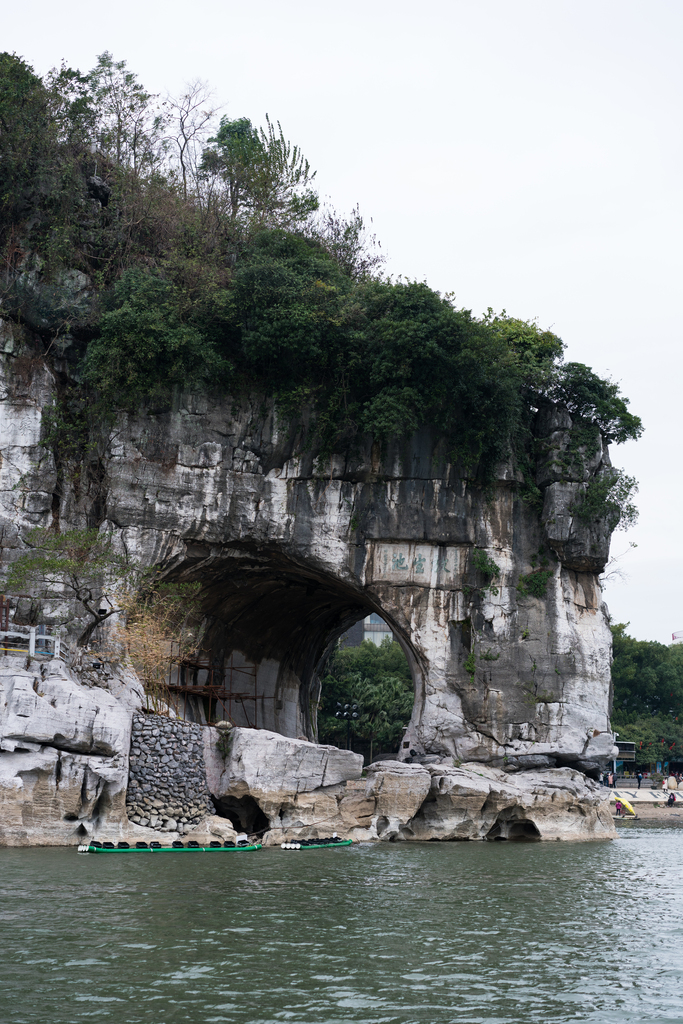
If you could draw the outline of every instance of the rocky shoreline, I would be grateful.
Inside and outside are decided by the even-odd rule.
[[[87,839],[122,840],[160,838],[233,839],[239,831],[255,836],[266,846],[332,834],[358,841],[613,839],[616,835],[604,788],[571,767],[508,771],[478,762],[455,764],[452,758],[429,758],[426,764],[386,760],[364,767],[361,755],[262,729],[208,727],[143,712],[142,688],[133,673],[115,668],[75,671],[59,660],[28,663],[24,657],[0,657],[0,846],[77,845]]]

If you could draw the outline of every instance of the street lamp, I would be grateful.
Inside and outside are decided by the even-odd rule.
[[[347,749],[350,749],[350,735],[351,721],[359,719],[359,705],[355,703],[345,703],[337,702],[337,709],[334,716],[338,719],[345,719],[347,723]]]

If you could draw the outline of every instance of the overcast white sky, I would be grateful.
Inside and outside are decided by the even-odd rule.
[[[3,9],[0,48],[21,54],[42,74],[62,59],[85,72],[105,48],[128,63],[151,91],[178,91],[185,81],[199,76],[211,82],[228,115],[261,123],[267,111],[316,167],[318,189],[344,211],[359,203],[389,255],[388,270],[456,293],[457,303],[480,313],[490,306],[553,328],[568,345],[567,355],[617,379],[647,428],[640,442],[612,450],[613,461],[640,479],[640,524],[627,534],[616,533],[612,546],[629,578],[606,589],[614,621],[630,621],[633,635],[669,643],[672,630],[683,629],[683,604],[678,596],[683,567],[680,522],[683,482],[679,469],[683,355],[680,301],[683,3],[679,0],[439,0],[349,0],[335,5],[307,0],[196,0],[193,5],[177,0],[120,0],[113,6],[67,0],[29,0]]]

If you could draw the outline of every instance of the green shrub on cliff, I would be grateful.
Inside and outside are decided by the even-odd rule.
[[[202,388],[208,386],[211,374],[219,368],[220,360],[214,348],[201,330],[182,314],[182,295],[173,283],[158,275],[134,269],[126,272],[114,287],[114,307],[103,314],[100,321],[98,337],[89,345],[84,378],[107,397],[129,395],[135,401],[164,394],[172,387]]]
[[[105,52],[87,75],[65,67],[41,79],[18,57],[0,54],[0,241],[5,259],[4,306],[6,314],[29,324],[51,345],[55,334],[70,332],[86,350],[81,373],[85,385],[106,407],[133,406],[145,400],[169,404],[174,391],[194,389],[230,395],[249,388],[277,397],[281,414],[297,416],[304,404],[312,410],[305,444],[316,452],[319,465],[335,450],[351,450],[365,432],[381,441],[407,435],[426,424],[446,439],[448,456],[468,475],[489,482],[496,464],[512,454],[532,480],[531,428],[536,410],[544,398],[567,405],[580,429],[592,424],[618,443],[643,429],[614,384],[578,364],[562,364],[562,340],[534,324],[490,311],[479,319],[422,283],[381,279],[381,257],[369,242],[358,210],[346,221],[328,209],[321,212],[308,160],[268,118],[262,130],[245,118],[215,122],[196,89],[162,106],[124,65]],[[82,270],[97,286],[89,312],[77,315],[56,301],[52,319],[43,308],[37,316],[26,296],[27,268],[39,275],[45,295],[59,291],[60,271]]]
[[[631,498],[638,489],[636,479],[617,469],[611,469],[593,478],[588,484],[583,494],[573,507],[572,510],[578,518],[589,524],[598,520],[606,520],[610,530],[614,530],[618,527],[627,528],[635,524],[638,517],[637,509]]]

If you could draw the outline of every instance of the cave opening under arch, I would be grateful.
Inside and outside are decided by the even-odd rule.
[[[384,621],[404,650],[415,684],[419,676],[419,663],[410,643],[389,611],[372,595],[313,565],[295,561],[279,552],[237,548],[210,554],[197,545],[171,567],[167,577],[181,582],[200,582],[200,603],[206,625],[198,653],[171,667],[169,682],[181,717],[196,721],[230,720],[234,725],[268,729],[286,736],[314,741],[316,737],[316,710],[320,699],[321,671],[340,637],[369,616]]]

